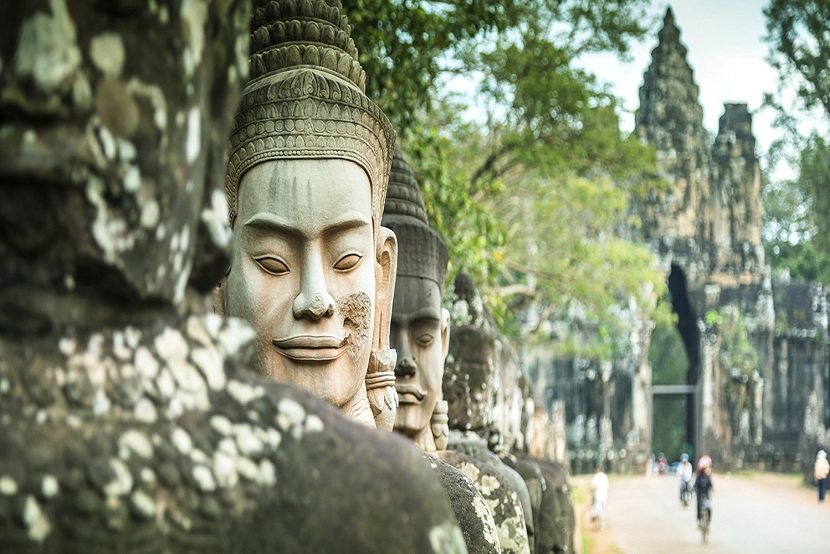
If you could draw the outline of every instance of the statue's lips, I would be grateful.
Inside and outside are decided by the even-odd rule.
[[[328,335],[299,335],[286,338],[272,340],[272,344],[283,356],[296,361],[331,361],[341,356],[346,350],[346,339]]]
[[[417,385],[411,384],[396,383],[395,387],[398,394],[399,403],[418,403],[422,402],[425,396],[425,392],[419,387]]]

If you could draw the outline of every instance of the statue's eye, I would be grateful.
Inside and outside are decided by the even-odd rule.
[[[288,272],[289,269],[285,263],[277,258],[266,256],[267,257],[256,258],[256,261],[264,271],[273,275],[282,275]]]
[[[335,270],[345,271],[350,270],[357,266],[360,261],[361,261],[362,257],[361,255],[352,253],[354,254],[349,254],[341,258],[334,266]]]
[[[434,339],[433,334],[425,333],[417,337],[416,341],[422,346],[428,346],[432,343]]]

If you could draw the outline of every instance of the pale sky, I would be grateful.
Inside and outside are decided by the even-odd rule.
[[[764,92],[775,92],[777,83],[777,73],[764,61],[769,49],[762,39],[766,31],[762,9],[767,0],[674,0],[670,2],[654,1],[650,10],[655,20],[653,30],[645,41],[632,48],[633,61],[624,63],[612,56],[594,56],[584,61],[587,68],[612,85],[612,92],[624,99],[623,131],[632,131],[634,123],[633,113],[639,104],[639,88],[643,82],[643,75],[651,61],[651,51],[657,44],[657,37],[667,6],[672,5],[681,40],[688,49],[687,60],[691,65],[700,90],[699,100],[704,110],[704,125],[711,133],[716,134],[725,101],[747,103],[753,118],[753,129],[758,140],[759,154],[765,153],[770,144],[780,133],[771,127],[773,116],[770,110],[759,110]]]

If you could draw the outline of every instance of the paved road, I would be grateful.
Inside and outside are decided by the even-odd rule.
[[[819,505],[814,493],[790,479],[774,475],[755,476],[750,478],[725,476],[715,473],[713,477],[715,492],[713,500],[713,522],[708,546],[703,546],[696,525],[694,503],[684,509],[678,499],[675,477],[612,477],[607,514],[607,531],[622,554],[677,554],[694,553],[721,554],[806,554],[830,552],[830,501]]]

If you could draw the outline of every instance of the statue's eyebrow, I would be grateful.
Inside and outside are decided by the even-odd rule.
[[[426,307],[418,310],[410,314],[409,319],[410,321],[425,320],[423,319],[440,320],[440,315],[438,311],[431,307]]]
[[[292,225],[284,219],[272,213],[261,212],[255,214],[243,223],[243,227],[256,230],[279,233],[300,238],[311,238],[308,234]],[[329,235],[369,225],[372,223],[362,214],[356,211],[349,211],[335,218],[322,229],[324,235]]]

